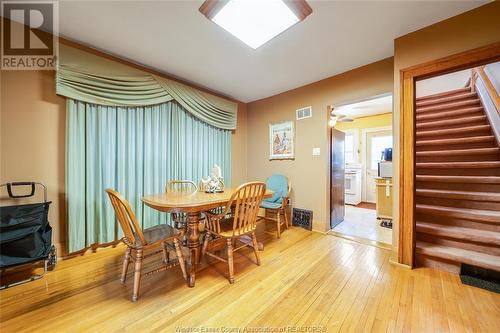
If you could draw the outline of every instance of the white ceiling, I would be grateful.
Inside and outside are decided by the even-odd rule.
[[[392,112],[392,95],[385,95],[387,96],[382,96],[363,101],[358,102],[337,107],[334,107],[334,112],[338,115],[344,115],[350,118],[356,118],[388,113]]]
[[[255,51],[207,19],[197,10],[203,1],[189,1],[60,1],[60,33],[65,37],[189,81],[244,102],[256,100],[313,82],[393,55],[393,40],[397,37],[479,6],[488,1],[336,1],[308,1],[313,9],[313,14]]]

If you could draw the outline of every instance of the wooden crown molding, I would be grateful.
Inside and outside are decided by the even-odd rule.
[[[312,13],[312,9],[306,1],[307,0],[282,0],[297,17],[301,21],[303,20]],[[217,14],[230,0],[207,0],[200,6],[199,11],[211,21]]]

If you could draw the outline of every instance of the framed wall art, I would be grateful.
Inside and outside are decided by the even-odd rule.
[[[269,137],[270,153],[269,160],[294,159],[294,121],[285,121],[283,122],[269,124]]]

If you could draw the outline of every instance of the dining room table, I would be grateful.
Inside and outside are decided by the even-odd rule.
[[[187,283],[189,287],[194,287],[196,278],[196,269],[201,260],[200,226],[200,213],[220,207],[226,206],[237,188],[225,188],[223,192],[209,193],[202,190],[198,190],[193,192],[183,191],[179,191],[167,192],[149,195],[142,197],[144,204],[158,211],[169,213],[185,213],[187,216],[187,246],[189,255],[186,261]],[[268,198],[273,195],[273,191],[267,189],[263,198]]]

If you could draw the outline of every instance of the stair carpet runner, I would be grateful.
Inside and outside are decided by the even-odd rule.
[[[416,242],[415,263],[417,267],[425,266],[438,268],[458,273],[461,262],[500,272],[500,148],[478,95],[469,87],[439,94],[417,98],[416,103],[416,180],[415,184],[416,220]]]

